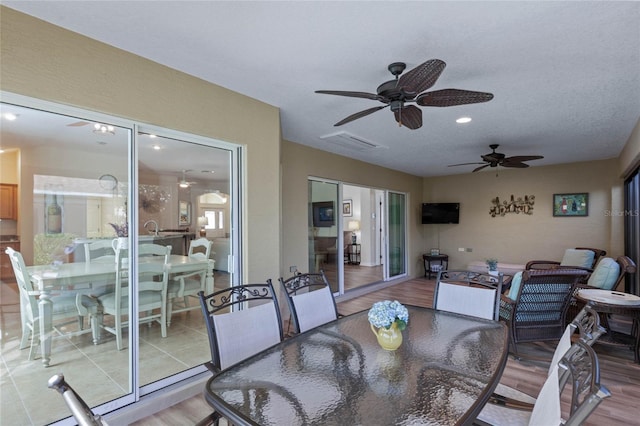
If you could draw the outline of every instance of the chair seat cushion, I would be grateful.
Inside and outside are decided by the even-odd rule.
[[[592,250],[567,249],[560,264],[562,266],[575,266],[583,268],[590,268],[592,267],[595,254]]]
[[[201,283],[200,279],[184,279],[184,291],[186,292],[193,293],[201,289]],[[180,287],[180,281],[174,281],[169,284],[168,290],[168,294],[175,295],[179,291]]]
[[[154,303],[161,303],[162,299],[161,293],[157,291],[141,291],[138,295],[139,306],[143,306],[148,305]],[[102,305],[105,311],[111,311],[115,310],[115,293],[109,293],[97,298]],[[122,297],[121,304],[120,306],[121,310],[128,310],[128,297]]]
[[[522,278],[522,271],[518,271],[513,277],[511,281],[511,284],[508,296],[510,299],[516,301],[517,297],[519,291]]]
[[[75,294],[71,296],[57,296],[51,297],[53,312],[53,316],[61,316],[65,314],[74,313],[79,315],[78,309],[76,305],[76,301]],[[34,312],[35,316],[37,316],[39,312]]]
[[[612,290],[620,274],[620,266],[614,259],[606,257],[600,260],[596,268],[589,278],[587,283],[589,286],[607,290]]]

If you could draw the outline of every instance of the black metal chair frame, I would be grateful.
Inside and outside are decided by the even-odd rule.
[[[326,287],[330,289],[329,283],[323,271],[319,273],[298,273],[285,281],[282,277],[278,279],[285,291],[287,302],[291,315],[287,332],[288,335],[292,322],[294,326],[294,333],[300,333],[299,319],[295,304],[292,297],[300,293],[315,291]],[[338,312],[335,301],[332,297],[333,305],[336,319],[341,316]]]

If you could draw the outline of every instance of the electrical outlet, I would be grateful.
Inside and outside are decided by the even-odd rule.
[[[466,252],[472,252],[472,248],[466,248]]]
[[[291,273],[293,273],[297,272],[297,266],[290,266],[290,268],[289,268]]]
[[[458,248],[458,251],[461,252],[465,252],[466,249],[464,248]]]

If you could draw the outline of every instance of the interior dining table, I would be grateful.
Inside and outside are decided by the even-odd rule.
[[[38,305],[39,317],[44,320],[39,321],[42,362],[45,367],[50,366],[51,356],[51,339],[53,328],[52,320],[53,310],[52,294],[77,293],[91,294],[96,285],[103,286],[107,283],[114,283],[117,269],[115,262],[100,263],[96,262],[75,262],[53,265],[43,265],[27,266],[26,268],[34,287],[34,295],[38,297]],[[214,285],[213,271],[214,265],[214,260],[202,260],[182,255],[171,254],[168,264],[169,273],[174,274],[201,271],[206,272],[206,284],[208,292],[212,292]],[[164,265],[164,256],[146,256],[138,258],[138,263],[158,263],[160,273]]]
[[[438,425],[471,424],[491,395],[501,376],[507,360],[508,348],[507,328],[503,323],[419,307],[409,306],[409,322],[403,333],[403,343],[396,351],[387,351],[380,347],[368,321],[367,311],[349,315],[295,336],[216,374],[208,380],[204,392],[207,402],[221,415],[235,425],[302,425],[311,424],[334,425],[406,425],[421,424]]]

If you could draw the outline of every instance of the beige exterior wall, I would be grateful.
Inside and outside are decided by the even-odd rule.
[[[455,268],[465,268],[469,262],[494,257],[502,262],[522,264],[535,259],[560,260],[565,249],[579,246],[606,249],[609,255],[616,256],[623,254],[624,244],[620,217],[609,215],[608,211],[621,208],[622,196],[622,180],[617,177],[618,160],[613,159],[600,161],[531,168],[524,170],[499,169],[497,177],[495,169],[477,173],[425,179],[424,198],[425,202],[460,202],[460,225],[424,225],[424,249],[439,247],[441,251],[449,255],[451,266]],[[553,193],[574,193],[589,192],[589,212],[587,217],[553,217],[552,212]],[[512,194],[516,197],[535,196],[533,215],[515,214],[493,217],[489,215],[492,199],[508,200]],[[459,252],[458,248],[471,248],[473,252]]]
[[[422,245],[422,238],[419,211],[421,200],[422,178],[373,165],[290,142],[284,141],[282,147],[282,258],[283,262],[282,269],[289,276],[288,266],[296,265],[300,271],[306,272],[308,261],[308,217],[307,213],[308,191],[308,177],[318,177],[379,189],[393,190],[407,194],[409,204],[408,235],[408,272],[410,276],[422,275],[422,267],[420,253]]]
[[[39,20],[1,6],[1,26],[0,90],[100,112],[150,124],[243,145],[247,148],[245,153],[246,169],[245,215],[243,249],[245,257],[245,276],[247,281],[264,281],[267,277],[279,277],[280,251],[264,249],[279,246],[280,190],[278,173],[280,141],[279,109],[250,98]]]

